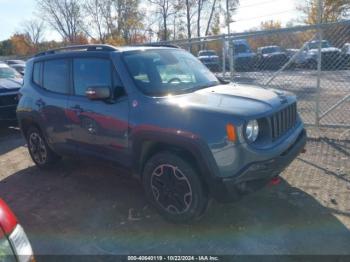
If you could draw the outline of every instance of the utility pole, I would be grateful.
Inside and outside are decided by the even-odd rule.
[[[231,16],[230,18],[229,1],[231,0],[226,0],[226,22],[227,30],[227,34],[230,34],[231,33],[230,28]]]

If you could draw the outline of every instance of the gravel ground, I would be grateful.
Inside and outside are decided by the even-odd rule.
[[[248,196],[238,202],[230,204],[221,204],[213,201],[202,220],[191,225],[175,225],[165,222],[147,204],[141,187],[138,181],[128,177],[119,170],[108,165],[88,163],[77,159],[64,159],[53,171],[42,171],[35,167],[29,157],[25,144],[17,129],[1,128],[0,133],[0,196],[5,199],[15,212],[25,229],[37,255],[48,254],[217,254],[350,254],[350,164],[349,160],[350,148],[350,135],[348,131],[336,132],[310,130],[306,153],[300,155],[282,175],[283,179],[279,185],[271,186]]]

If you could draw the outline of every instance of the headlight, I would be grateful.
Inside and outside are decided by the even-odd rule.
[[[259,128],[257,120],[250,120],[246,126],[245,131],[245,136],[248,141],[248,142],[252,142],[256,141],[257,138],[259,133]]]

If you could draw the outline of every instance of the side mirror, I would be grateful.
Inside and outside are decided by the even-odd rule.
[[[224,84],[228,84],[231,82],[225,79],[225,78],[221,76],[217,76],[217,80],[218,79],[220,83],[226,85]]]
[[[87,97],[91,100],[103,100],[107,99],[111,97],[111,90],[109,86],[90,86],[92,87],[88,87],[85,93]]]

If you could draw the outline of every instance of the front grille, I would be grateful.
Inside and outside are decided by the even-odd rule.
[[[271,116],[270,119],[272,134],[272,139],[275,140],[277,139],[284,134],[296,124],[297,118],[297,107],[295,102],[287,107],[276,113]]]
[[[0,96],[0,107],[4,106],[17,105],[18,101],[17,98],[17,94],[13,94],[15,95],[6,95]]]

